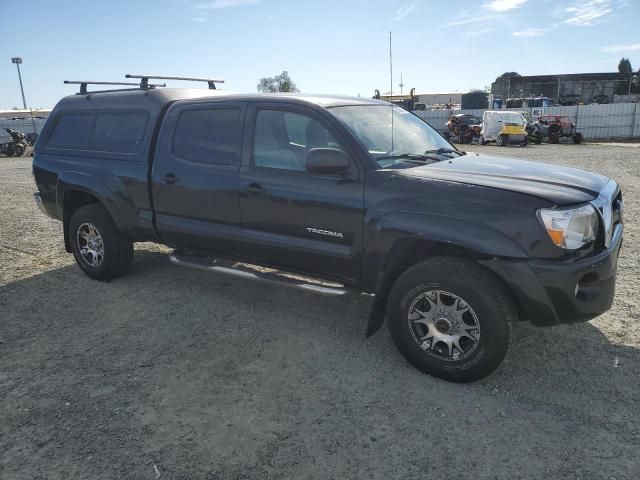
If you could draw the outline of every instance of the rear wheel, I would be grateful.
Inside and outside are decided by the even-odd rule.
[[[542,144],[543,139],[543,135],[539,132],[536,132],[535,135],[535,143],[539,145],[540,144]]]
[[[575,133],[573,137],[574,144],[581,144],[584,140],[582,133]]]
[[[118,230],[112,218],[103,206],[98,204],[90,204],[78,208],[73,214],[68,225],[68,233],[75,259],[80,268],[90,277],[99,280],[109,280],[124,274],[131,266],[133,258],[133,243]]]
[[[388,327],[395,344],[404,357],[414,366],[425,373],[454,382],[469,382],[478,380],[492,373],[502,362],[511,343],[516,314],[512,299],[507,291],[492,274],[469,260],[453,257],[436,257],[419,263],[400,276],[391,290],[387,306]]]

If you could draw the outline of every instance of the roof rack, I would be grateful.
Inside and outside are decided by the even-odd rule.
[[[133,82],[116,82],[94,81],[74,81],[64,80],[64,84],[80,84],[80,89],[79,94],[88,94],[87,85],[119,85],[134,86],[138,87],[140,84]],[[167,84],[149,84],[147,83],[145,88],[165,87]]]
[[[165,76],[142,75],[138,75],[126,74],[125,77],[128,78],[140,78],[140,88],[148,88],[149,82],[148,84],[149,79],[160,80],[177,80],[188,81],[203,82],[207,82],[209,89],[216,89],[215,83],[224,83],[224,80],[220,79],[192,78],[194,77]]]

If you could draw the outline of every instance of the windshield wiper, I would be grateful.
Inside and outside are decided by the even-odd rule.
[[[382,160],[389,160],[404,159],[423,162],[432,161],[440,161],[440,159],[428,153],[423,154],[405,153],[401,153],[403,154],[387,155],[383,156],[376,159],[377,161]]]
[[[438,148],[440,149],[428,150],[424,152],[425,155],[434,154],[441,154],[452,153],[457,154],[461,156],[466,155],[466,152],[461,151],[447,148]]]

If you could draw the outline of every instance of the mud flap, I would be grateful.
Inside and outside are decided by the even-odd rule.
[[[376,295],[370,314],[370,315],[365,336],[367,338],[371,337],[374,334],[382,327],[386,314],[386,306],[387,298],[386,296]]]

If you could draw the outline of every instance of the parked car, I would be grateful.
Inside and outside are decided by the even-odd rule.
[[[584,139],[582,133],[575,131],[575,126],[569,117],[556,115],[544,115],[539,117],[536,123],[542,136],[548,139],[549,143],[555,144],[559,143],[562,139],[570,139],[573,143],[578,144],[582,143]]]
[[[472,143],[473,139],[479,136],[481,129],[481,121],[479,117],[469,114],[455,114],[457,115],[452,115],[446,125],[448,129],[446,132],[445,138],[463,144],[468,144]]]
[[[111,280],[127,272],[133,264],[133,242],[152,241],[172,247],[171,261],[175,264],[284,284],[320,294],[366,293],[374,296],[366,336],[374,334],[386,319],[392,339],[405,358],[423,372],[457,382],[475,381],[493,372],[505,357],[517,320],[528,320],[538,326],[587,321],[610,308],[614,294],[617,260],[623,234],[621,189],[613,179],[573,168],[460,152],[418,116],[379,100],[328,96],[233,94],[217,90],[151,89],[145,76],[139,89],[87,93],[86,84],[80,93],[62,99],[52,111],[36,145],[33,170],[37,187],[34,199],[44,213],[63,222],[65,247],[89,279]],[[237,264],[258,264],[278,270],[267,273]],[[88,298],[84,310],[91,316],[96,298]],[[260,290],[247,286],[247,295],[261,295]]]
[[[517,144],[523,146],[528,145],[528,136],[525,129],[526,121],[520,112],[508,111],[486,111],[483,113],[482,126],[479,139],[479,144],[484,144],[495,141],[498,146],[506,146],[510,144]]]

